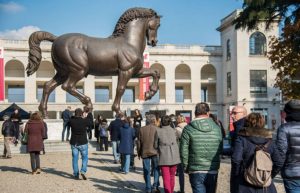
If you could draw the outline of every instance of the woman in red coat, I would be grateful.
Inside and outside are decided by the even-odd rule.
[[[43,142],[43,138],[45,133],[45,130],[43,121],[41,117],[38,113],[33,113],[30,118],[26,125],[25,130],[28,134],[28,137],[27,150],[30,154],[32,173],[33,174],[40,174],[41,171],[40,166],[40,159],[39,154],[40,156],[40,151],[42,151],[44,146]]]

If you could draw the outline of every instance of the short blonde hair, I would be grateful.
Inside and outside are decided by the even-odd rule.
[[[177,118],[177,123],[179,123],[186,122],[186,118],[182,115],[178,115]]]

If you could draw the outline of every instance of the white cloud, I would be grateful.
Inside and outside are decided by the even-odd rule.
[[[32,33],[36,31],[40,31],[40,28],[36,26],[25,26],[19,29],[13,30],[0,31],[0,38],[3,39],[23,40],[24,40],[28,39],[31,34]]]
[[[2,10],[8,12],[12,12],[14,13],[24,10],[24,7],[23,6],[12,1],[11,2],[5,3],[0,3],[0,11]]]

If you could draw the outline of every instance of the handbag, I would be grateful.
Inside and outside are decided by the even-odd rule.
[[[28,141],[28,133],[29,132],[25,131],[21,139],[21,143],[24,145],[27,145]]]
[[[21,142],[23,145],[27,145],[28,141],[28,133],[27,124],[26,124],[23,135],[22,134]]]

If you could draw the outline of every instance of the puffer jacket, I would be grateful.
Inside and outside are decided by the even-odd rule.
[[[198,171],[217,171],[220,166],[220,155],[222,151],[222,136],[221,131],[218,125],[211,119],[207,117],[203,118],[197,118],[195,119],[183,129],[180,142],[180,154],[181,160],[184,166],[184,169],[189,172]]]
[[[276,143],[282,159],[282,163],[283,167],[281,173],[282,177],[285,178],[300,178],[300,120],[298,121],[291,121],[281,125],[278,129],[277,138],[277,139]]]
[[[245,168],[248,168],[252,161],[254,156],[255,152],[256,145],[265,145],[268,141],[272,140],[272,130],[263,129],[249,128],[245,128],[240,130],[234,147],[233,153],[231,159],[231,174],[230,185],[231,193],[242,193],[246,192],[257,193],[275,193],[277,192],[273,182],[272,182],[270,186],[265,188],[258,188],[253,186],[246,182],[244,178],[244,174]],[[280,170],[280,165],[281,159],[275,143],[271,142],[267,148],[267,152],[270,153],[273,162],[272,175],[273,179]]]

